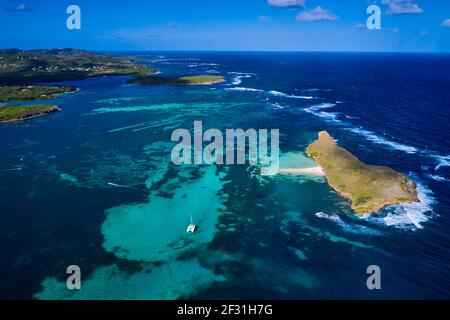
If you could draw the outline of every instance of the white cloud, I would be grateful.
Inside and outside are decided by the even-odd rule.
[[[6,11],[21,12],[29,12],[33,11],[33,9],[29,7],[24,4],[19,4],[13,7],[11,7],[5,8]]]
[[[277,7],[291,8],[296,7],[304,7],[305,5],[305,0],[269,0],[267,1],[270,6]]]
[[[264,15],[260,15],[259,17],[258,15],[258,20],[264,22],[269,21],[270,19],[269,17]]]
[[[450,27],[450,18],[449,18],[445,20],[441,23],[441,26],[446,27]]]
[[[417,4],[416,5],[415,0],[382,0],[382,3],[388,6],[387,14],[391,14],[395,15],[402,14],[418,14],[423,13],[423,9]]]
[[[328,21],[337,20],[338,16],[331,12],[319,6],[311,10],[300,12],[295,18],[299,21]]]

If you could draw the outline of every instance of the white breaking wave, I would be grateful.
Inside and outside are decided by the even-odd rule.
[[[309,113],[322,118],[326,120],[328,120],[339,123],[342,123],[342,121],[338,119],[339,113],[333,112],[326,112],[321,110],[323,109],[327,109],[336,106],[336,104],[330,103],[324,103],[317,105],[306,108],[303,110],[307,113]]]
[[[124,185],[114,183],[112,182],[108,182],[107,185],[115,187],[125,188],[129,187]]]
[[[434,180],[440,182],[444,182],[449,180],[444,177],[437,175],[429,174],[428,177]]]
[[[237,75],[237,77],[236,75],[232,81],[232,84],[235,85],[240,85],[238,84],[242,83],[242,79],[245,78],[249,78],[252,76],[248,75]]]
[[[248,91],[261,92],[265,92],[270,95],[278,97],[290,98],[299,99],[305,99],[309,100],[311,99],[315,99],[315,97],[309,96],[301,96],[285,94],[285,93],[273,90],[265,91],[266,90],[257,89],[253,89],[249,90],[249,88],[246,88],[237,87],[233,88],[229,88],[236,91]],[[234,85],[239,85],[242,81],[243,77],[244,78],[252,77],[248,74],[243,74],[245,75],[237,75],[234,79],[231,84]],[[231,73],[234,74],[238,74],[236,73]],[[230,89],[226,89],[224,90],[228,90]]]
[[[366,139],[374,143],[384,145],[397,150],[403,151],[410,154],[414,154],[420,151],[417,148],[404,144],[398,142],[392,141],[387,138],[380,136],[375,133],[371,131],[360,128],[354,127],[345,128],[345,129],[354,133],[362,136]],[[333,103],[323,103],[318,105],[312,106],[303,110],[306,112],[322,118],[326,120],[335,122],[339,124],[343,124],[350,125],[349,123],[345,123],[338,119],[340,113],[334,112],[326,112],[321,110],[333,107],[337,105]],[[450,158],[441,157],[440,161],[441,165],[450,165]],[[344,115],[347,118],[351,119],[351,117]]]
[[[268,94],[279,97],[291,98],[300,99],[306,99],[310,100],[315,98],[311,96],[303,96],[291,95],[281,92],[273,90],[271,90],[267,92]]]
[[[246,92],[244,91],[253,92],[264,92],[264,90],[252,88],[240,87],[235,87],[231,88],[225,88],[225,90],[230,91],[241,91]]]
[[[449,167],[450,165],[450,155],[444,156],[437,155],[433,155],[433,159],[434,158],[437,160],[438,164],[435,168],[436,171],[443,167]]]
[[[278,103],[270,103],[271,107],[272,105],[274,109],[284,109],[288,107],[286,106],[284,106]]]
[[[419,150],[415,147],[400,143],[392,141],[378,135],[373,132],[360,128],[347,128],[344,130],[348,130],[352,132],[362,136],[373,143],[385,145],[397,150],[400,150],[410,154],[414,154],[418,152]]]
[[[235,76],[233,79],[231,84],[234,85],[238,85],[242,83],[242,79],[245,78],[251,78],[251,77],[256,74],[241,72],[228,72],[228,74],[235,75]]]
[[[433,212],[432,206],[435,202],[432,191],[422,184],[417,183],[417,187],[418,195],[420,202],[402,204],[389,206],[383,210],[388,213],[384,218],[375,218],[369,217],[369,218],[388,226],[393,226],[402,229],[411,229],[409,230],[423,229],[423,223],[429,220]]]
[[[338,123],[342,123],[342,121],[338,119],[339,113],[335,113],[331,112],[320,111],[318,115],[320,117],[331,120]]]
[[[353,233],[361,233],[373,235],[379,235],[383,234],[380,231],[364,226],[354,223],[348,223],[343,220],[339,215],[335,214],[328,214],[321,212],[319,212],[315,214],[316,217],[321,219],[325,219],[337,224],[338,225],[346,232]]]
[[[238,84],[242,83],[242,81],[240,77],[236,77],[232,82],[233,85],[240,85]]]
[[[253,76],[257,74],[253,73],[239,72],[228,72],[228,74],[239,75],[246,75]]]
[[[321,104],[312,106],[304,109],[305,112],[312,113],[313,111],[317,111],[323,109],[331,108],[335,106],[336,106],[336,104],[330,103],[323,103]]]

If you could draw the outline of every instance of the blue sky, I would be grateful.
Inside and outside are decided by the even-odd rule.
[[[369,51],[450,52],[450,1],[438,0],[191,0],[70,0],[1,0],[0,5],[0,48],[21,48],[72,47],[96,50],[259,50],[282,51]],[[370,3],[378,4],[382,11],[382,30],[368,30],[365,26],[367,17],[366,10]],[[81,8],[81,30],[67,30],[66,25],[66,8],[73,3]]]

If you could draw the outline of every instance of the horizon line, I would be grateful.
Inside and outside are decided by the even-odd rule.
[[[366,53],[389,54],[450,54],[450,51],[375,51],[353,50],[252,50],[224,49],[211,50],[205,49],[91,49],[72,47],[50,47],[28,48],[27,49],[15,47],[11,47],[7,48],[0,48],[0,50],[20,50],[24,51],[41,50],[69,49],[82,50],[96,52],[195,52],[228,53],[226,52],[235,53],[305,53]]]

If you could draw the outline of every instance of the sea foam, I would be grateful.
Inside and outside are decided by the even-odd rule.
[[[364,129],[360,127],[355,127],[350,124],[339,119],[340,113],[336,112],[331,112],[323,111],[323,109],[333,108],[337,105],[334,103],[324,103],[312,106],[304,109],[306,113],[312,114],[325,120],[325,121],[332,122],[342,125],[344,124],[350,126],[347,128],[343,128],[346,130],[355,133],[376,144],[379,144],[387,146],[393,149],[402,151],[410,154],[414,154],[420,151],[415,147],[405,144],[393,141],[385,137],[378,135],[371,131]],[[442,157],[438,158],[439,164],[437,167],[437,169],[442,166],[446,166],[450,165],[450,157]],[[349,119],[353,118],[345,115],[343,116]]]
[[[310,96],[303,96],[291,95],[281,92],[273,90],[271,90],[267,92],[267,93],[273,96],[280,97],[288,98],[301,99],[308,99],[306,100],[314,99],[314,97]]]
[[[304,109],[304,112],[320,117],[327,121],[330,121],[338,123],[342,123],[342,121],[338,119],[339,113],[333,112],[328,112],[321,110],[323,109],[327,109],[336,106],[336,104],[330,103],[323,103],[321,104],[312,106]]]
[[[343,220],[338,214],[328,214],[321,212],[319,212],[314,215],[318,218],[323,219],[324,219],[336,224],[342,228],[344,232],[362,234],[375,235],[379,235],[383,234],[379,231],[365,226],[360,225],[355,222],[356,223],[348,223]]]
[[[431,156],[436,159],[438,164],[437,165],[435,168],[436,171],[443,167],[449,167],[450,165],[450,155],[444,156],[436,155]]]
[[[418,195],[420,202],[407,203],[389,206],[383,210],[387,215],[381,218],[373,217],[369,217],[369,220],[374,219],[374,221],[379,222],[387,226],[393,226],[397,228],[411,230],[423,229],[423,223],[429,220],[429,219],[433,213],[432,207],[435,201],[432,191],[420,182],[417,186]]]
[[[240,87],[235,87],[231,88],[225,88],[225,90],[230,91],[234,91],[251,92],[263,92],[264,90],[252,88]]]
[[[378,135],[371,131],[360,128],[356,128],[352,127],[354,128],[347,128],[345,129],[354,133],[362,136],[368,140],[374,143],[388,146],[396,150],[404,151],[405,152],[410,154],[414,154],[418,152],[419,150],[415,147],[400,143],[392,141],[384,137],[382,137]]]
[[[437,175],[433,174],[429,174],[428,177],[435,181],[442,182],[448,181],[449,180],[444,177]]]
[[[242,79],[245,78],[251,78],[253,74],[241,72],[228,72],[228,74],[234,75],[234,77],[231,83],[233,85],[238,85],[242,83]]]

